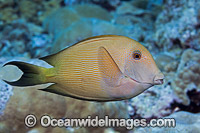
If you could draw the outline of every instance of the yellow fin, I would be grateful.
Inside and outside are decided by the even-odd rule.
[[[117,86],[121,83],[119,82],[122,76],[122,73],[117,65],[110,54],[109,53],[104,47],[100,47],[98,52],[99,68],[102,74],[104,80],[106,84],[108,84],[110,86]]]
[[[55,67],[57,63],[58,59],[56,57],[57,54],[51,54],[53,55],[49,55],[44,57],[42,57],[38,59],[43,60],[49,64]]]
[[[117,37],[115,38],[119,37],[123,37],[124,36],[116,35],[102,35],[98,36],[90,37],[76,43],[69,47],[63,49],[57,53],[54,53],[54,54],[39,58],[40,59],[45,61],[49,64],[55,67],[56,65],[57,67],[60,59],[59,54],[69,48],[77,45],[81,43],[82,42],[83,42],[95,39],[102,38],[102,39],[108,37]],[[62,56],[61,57],[62,59]]]
[[[7,83],[14,86],[20,86],[18,87],[27,86],[32,86],[34,85],[47,83],[46,79],[45,74],[44,72],[49,69],[45,68],[31,64],[23,62],[17,61],[11,61],[13,62],[9,62],[5,64],[4,65],[4,66],[9,65],[13,65],[19,68],[23,73],[23,74],[19,80],[12,82],[7,81],[3,80]]]
[[[79,44],[78,43],[90,40],[100,38],[113,37],[117,37],[115,38],[119,37],[123,37],[124,36],[116,35],[98,35],[100,36],[95,36],[87,38],[81,41],[80,41],[77,43],[75,44]]]
[[[48,87],[43,89],[38,89],[40,90],[56,94],[69,97],[81,100],[94,101],[102,102],[111,101],[111,99],[101,99],[89,97],[87,97],[76,95],[71,93],[71,94],[65,91],[65,89],[61,87],[57,84],[53,84],[49,86]]]

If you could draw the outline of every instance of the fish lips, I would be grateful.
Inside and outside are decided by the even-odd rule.
[[[155,85],[159,85],[154,83],[155,82],[151,83],[145,82],[141,82],[135,79],[128,76],[129,78],[135,82],[140,83],[138,84],[143,84],[144,86],[148,86],[148,88],[154,86]]]

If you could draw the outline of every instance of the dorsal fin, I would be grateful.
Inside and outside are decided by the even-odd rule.
[[[76,43],[69,47],[67,47],[63,49],[57,53],[50,55],[40,58],[38,58],[47,62],[47,63],[55,67],[56,65],[57,62],[58,64],[58,54],[67,49],[71,47],[76,46],[76,45],[81,43],[87,41],[100,38],[113,37],[122,37],[124,36],[116,35],[102,35],[98,36],[90,37]]]
[[[42,57],[38,59],[43,60],[49,64],[55,67],[57,62],[58,62],[57,54],[61,52],[58,52],[58,53],[50,55],[43,57]]]

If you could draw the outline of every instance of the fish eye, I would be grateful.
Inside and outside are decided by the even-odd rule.
[[[140,51],[138,50],[137,50],[133,52],[133,57],[136,61],[137,60],[141,59],[141,55],[142,56]]]

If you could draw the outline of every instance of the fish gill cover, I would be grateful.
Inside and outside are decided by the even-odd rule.
[[[192,0],[183,0],[179,1],[173,0],[74,0],[0,0],[0,62],[1,66],[11,60],[21,60],[47,67],[45,63],[35,59],[58,51],[88,37],[99,35],[110,34],[123,35],[136,40],[144,45],[151,53],[156,60],[157,65],[165,75],[165,80],[164,85],[152,87],[137,97],[125,101],[104,103],[87,102],[38,91],[38,87],[30,87],[25,89],[21,87],[12,87],[0,81],[0,132],[63,132],[139,132],[143,131],[158,132],[200,132],[199,124],[200,100],[200,7],[200,1]],[[39,124],[32,128],[26,128],[24,124],[24,119],[27,114],[35,114],[38,118],[45,114],[49,115],[56,118],[86,118],[88,115],[104,117],[106,114],[113,118],[145,118],[147,119],[168,117],[177,119],[176,128],[135,128],[129,131],[125,128],[119,128],[115,127],[109,128],[72,128],[42,128]],[[12,80],[21,73],[11,68],[5,72],[0,67],[0,78],[6,77]]]

